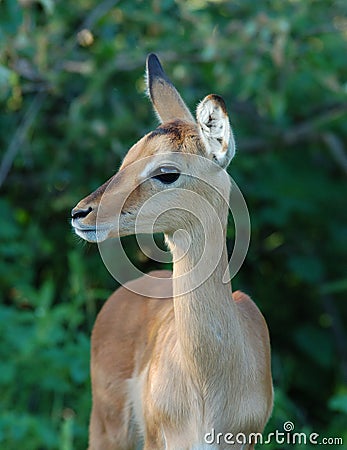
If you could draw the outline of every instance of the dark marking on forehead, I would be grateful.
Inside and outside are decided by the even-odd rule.
[[[167,122],[161,125],[147,136],[147,139],[150,140],[158,136],[166,136],[174,144],[178,145],[182,145],[186,139],[196,138],[198,137],[198,133],[195,125],[179,120],[175,120],[173,121]]]

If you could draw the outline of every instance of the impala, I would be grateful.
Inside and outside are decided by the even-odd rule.
[[[225,170],[235,153],[235,144],[224,101],[217,95],[209,95],[198,105],[195,119],[164,72],[157,57],[151,53],[147,59],[147,80],[149,95],[161,123],[156,129],[143,137],[128,151],[118,172],[94,192],[79,202],[72,212],[72,225],[77,235],[90,242],[99,242],[112,238],[138,233],[163,232],[173,259],[173,272],[156,271],[128,283],[116,290],[107,301],[98,316],[92,333],[91,370],[93,403],[90,423],[89,450],[128,450],[142,447],[146,450],[193,450],[224,448],[254,449],[254,442],[241,443],[207,442],[206,436],[212,430],[220,435],[261,433],[271,413],[273,398],[268,330],[263,316],[250,298],[240,291],[232,293],[230,282],[222,282],[228,264],[225,240],[227,224],[228,208],[225,198],[229,196],[230,182]]]

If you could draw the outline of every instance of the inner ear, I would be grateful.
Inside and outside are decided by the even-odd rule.
[[[235,154],[235,143],[228,116],[224,100],[219,95],[212,94],[204,98],[205,99],[198,105],[197,112],[197,120],[201,137],[208,155],[212,156],[217,163],[223,167],[227,166]]]
[[[147,58],[146,67],[146,77],[149,96],[156,112],[159,118],[162,123],[172,120],[179,119],[194,122],[196,122],[179,94],[165,73],[156,54],[149,54]]]

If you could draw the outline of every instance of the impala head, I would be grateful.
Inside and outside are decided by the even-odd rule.
[[[180,96],[164,72],[158,59],[153,53],[147,57],[147,79],[149,95],[160,121],[161,125],[138,141],[128,152],[118,172],[94,192],[79,202],[72,212],[72,225],[79,236],[90,242],[99,242],[108,238],[140,233],[162,232],[169,235],[181,228],[185,228],[197,211],[203,209],[205,200],[212,205],[222,201],[220,196],[216,195],[216,190],[224,194],[229,192],[229,180],[224,169],[227,167],[235,152],[235,145],[224,101],[218,95],[210,95],[204,98],[198,106],[195,120]]]

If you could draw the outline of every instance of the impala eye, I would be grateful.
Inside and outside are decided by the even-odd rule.
[[[179,170],[176,167],[172,166],[163,166],[159,168],[152,174],[151,178],[158,180],[162,183],[165,184],[171,184],[175,182],[180,176],[181,174]]]

